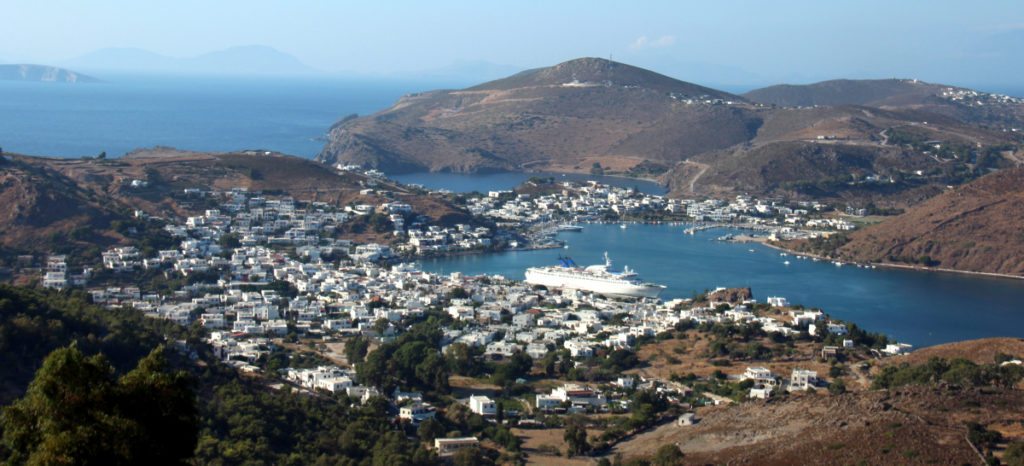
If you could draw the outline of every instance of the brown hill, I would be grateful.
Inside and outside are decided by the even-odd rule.
[[[210,207],[208,203],[182,195],[185,188],[226,190],[237,188],[288,195],[300,200],[317,201],[339,206],[355,203],[379,203],[390,197],[411,204],[416,211],[442,223],[464,222],[469,216],[466,212],[442,199],[419,194],[401,186],[348,172],[340,172],[306,159],[261,151],[225,153],[198,153],[158,148],[136,151],[120,159],[104,160],[58,159],[5,154],[0,162],[0,246],[8,256],[18,253],[80,252],[94,247],[135,241],[118,231],[117,224],[132,221],[135,209],[166,219],[177,219]],[[360,194],[366,187],[374,187],[374,194]],[[135,180],[146,182],[144,186],[132,186]],[[386,238],[358,238],[381,240]]]
[[[999,171],[930,199],[904,214],[881,223],[852,233],[849,242],[839,248],[833,255],[849,260],[868,262],[887,262],[899,264],[936,267],[967,271],[1007,274],[1024,276],[1024,206],[1024,169],[1017,168]]]
[[[749,91],[743,96],[753,101],[766,104],[782,106],[836,106],[851,105],[880,107],[890,105],[906,105],[923,103],[934,98],[950,86],[937,85],[909,79],[854,80],[846,79],[839,79],[804,85],[776,85]]]
[[[1024,121],[1024,112],[1021,108],[1021,100],[1006,96],[963,88],[908,79],[851,80],[839,79],[804,85],[778,85],[754,90],[744,94],[745,98],[758,103],[787,107],[834,106],[852,105],[894,109],[895,108],[924,110],[929,113],[954,117],[963,121],[991,125],[1007,125],[1019,127]]]
[[[599,164],[605,173],[659,175],[676,196],[739,193],[813,196],[863,202],[910,204],[935,193],[940,186],[961,183],[991,169],[1014,165],[1021,157],[1013,155],[1023,139],[1011,130],[1024,112],[1024,103],[970,90],[908,80],[840,81],[755,91],[747,96],[785,105],[767,106],[738,96],[678,80],[632,66],[596,58],[584,58],[521,73],[462,90],[444,90],[407,95],[390,108],[366,117],[348,117],[333,126],[318,160],[328,164],[356,164],[395,173],[415,171],[452,171],[456,172],[523,171],[587,172]],[[856,183],[866,177],[898,180],[885,187]]]
[[[849,393],[837,396],[815,395],[792,396],[766,403],[754,402],[699,410],[700,420],[695,426],[682,427],[670,422],[618,445],[611,451],[626,458],[648,456],[662,445],[675,444],[685,453],[684,464],[831,465],[862,464],[985,464],[966,439],[965,423],[974,422],[995,429],[1016,425],[1020,418],[1008,408],[1024,402],[1024,391],[1010,389],[960,390],[930,387],[909,387],[894,391],[872,391]]]
[[[1014,134],[963,122],[955,118],[912,108],[887,109],[856,106],[784,108],[765,113],[764,122],[751,142],[694,156],[670,171],[664,178],[673,194],[681,196],[725,194],[740,192],[759,195],[783,195],[864,204],[871,202],[904,206],[934,195],[940,187],[959,184],[994,169],[1016,166],[1020,156],[1016,152],[1021,140]]]
[[[697,96],[705,95],[726,100],[743,101],[744,99],[736,95],[686,82],[640,68],[625,64],[598,58],[581,58],[558,64],[554,66],[527,70],[508,77],[488,82],[470,88],[467,90],[510,90],[533,87],[561,87],[567,84],[575,84],[579,86],[614,86],[637,87],[651,90]]]
[[[64,241],[65,236],[76,230],[92,244],[108,244],[120,240],[117,235],[107,231],[112,221],[127,219],[130,213],[125,206],[110,202],[95,192],[82,186],[48,166],[31,163],[20,157],[8,156],[0,160],[0,246],[18,249],[41,250],[55,243]]]
[[[318,160],[329,164],[352,163],[379,168],[389,172],[428,171],[479,172],[483,171],[541,169],[588,170],[595,161],[605,166],[627,163],[629,167],[648,159],[676,162],[689,156],[730,146],[752,139],[761,123],[760,111],[737,96],[684,82],[635,67],[596,58],[585,58],[523,73],[463,90],[430,92],[406,96],[389,109],[367,117],[347,119],[335,125]]]
[[[685,453],[684,464],[742,464],[775,465],[804,464],[953,464],[986,464],[968,441],[967,423],[975,423],[1005,435],[1004,443],[1022,440],[1020,411],[1010,408],[1024,402],[1024,393],[1019,386],[972,388],[939,383],[921,386],[910,385],[888,390],[865,390],[836,395],[817,393],[793,393],[776,397],[766,402],[750,401],[739,404],[697,408],[699,422],[692,426],[680,426],[673,422],[639,434],[613,448],[610,455],[621,455],[625,458],[648,457],[662,445],[675,444]],[[934,357],[950,360],[961,358],[980,364],[994,364],[997,355],[1024,357],[1024,340],[1017,338],[988,338],[939,345],[914,351],[908,355],[881,359],[871,371],[876,374],[887,365],[922,364]]]
[[[943,344],[917,349],[910,353],[896,358],[889,358],[881,360],[881,366],[896,365],[906,363],[912,365],[924,364],[933,358],[940,358],[949,360],[956,359],[966,359],[978,364],[992,364],[996,361],[997,356],[1004,355],[1016,358],[1024,358],[1024,339],[1005,337],[1001,338],[986,338]]]

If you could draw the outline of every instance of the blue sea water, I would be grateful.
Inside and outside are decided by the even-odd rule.
[[[663,298],[690,297],[702,291],[719,287],[751,287],[756,299],[763,302],[767,296],[784,296],[792,303],[821,309],[834,317],[854,322],[867,330],[882,332],[918,347],[975,338],[999,336],[1024,337],[1024,280],[892,269],[867,269],[849,265],[838,267],[829,263],[780,256],[779,251],[756,244],[740,244],[715,241],[725,231],[709,230],[686,236],[683,226],[655,225],[630,225],[625,230],[616,225],[585,225],[582,233],[561,233],[560,238],[567,241],[568,249],[506,252],[499,254],[458,256],[420,261],[423,270],[440,273],[497,274],[523,280],[526,267],[556,264],[558,254],[570,255],[580,265],[602,263],[601,255],[607,250],[617,268],[627,264],[646,280],[667,285]]]
[[[8,151],[34,155],[65,157],[92,156],[104,151],[113,158],[137,148],[159,145],[199,151],[225,151],[243,149],[267,149],[304,157],[313,157],[323,146],[323,138],[329,126],[348,114],[369,114],[388,107],[403,94],[437,88],[440,83],[328,78],[252,78],[128,75],[101,76],[104,82],[95,84],[76,84],[0,81],[0,147]]]

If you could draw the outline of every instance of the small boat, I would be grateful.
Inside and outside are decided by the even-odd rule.
[[[582,232],[582,227],[578,225],[568,224],[562,224],[557,227],[557,231],[562,232]]]
[[[842,267],[844,264],[842,262],[836,261],[834,262],[833,262],[835,266],[840,267]]]
[[[787,266],[791,264],[790,263],[787,259],[787,261],[784,261],[783,264]]]
[[[621,230],[622,229],[626,229],[627,227],[628,226],[624,223],[620,225]]]
[[[788,256],[788,254],[784,252],[780,253],[779,254],[779,255],[784,257]]]
[[[756,251],[753,249],[748,249],[748,252],[753,253]]]

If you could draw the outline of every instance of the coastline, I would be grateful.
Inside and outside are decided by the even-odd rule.
[[[993,278],[1024,280],[1024,276],[991,272],[987,272],[971,271],[937,267],[927,267],[912,265],[883,262],[869,262],[863,263],[849,262],[852,264],[858,264],[874,266],[893,269],[909,270],[921,272],[933,272],[957,274],[988,277]],[[825,261],[836,261],[837,259],[810,253],[802,252],[791,249],[764,241],[755,241],[767,247],[792,254],[815,258]]]

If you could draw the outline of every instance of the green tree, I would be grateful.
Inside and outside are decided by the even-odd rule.
[[[415,377],[428,387],[436,391],[443,393],[449,391],[449,373],[443,357],[438,351],[428,351],[421,361],[415,367]]]
[[[477,376],[481,371],[481,367],[477,360],[475,351],[470,346],[463,343],[454,343],[446,349],[445,356],[446,361],[450,370],[456,374],[466,376]]]
[[[472,447],[468,448],[464,448],[459,450],[453,455],[452,462],[454,466],[476,466],[494,464],[492,460],[486,456],[480,448],[476,447]]]
[[[377,335],[382,335],[386,331],[390,324],[387,318],[381,317],[376,320],[373,325],[373,330],[379,334]]]
[[[587,437],[588,433],[584,423],[586,421],[578,417],[573,417],[567,421],[563,438],[568,445],[568,454],[570,457],[576,455],[585,454],[590,451],[590,446]]]
[[[383,344],[376,350],[368,355],[363,363],[357,367],[357,374],[362,382],[373,385],[387,394],[396,388],[409,389],[432,390],[443,393],[448,391],[448,367],[438,348],[441,333],[434,324],[421,323],[411,327],[396,340]]]
[[[417,430],[417,434],[421,442],[432,442],[436,439],[445,435],[446,431],[443,425],[438,421],[432,418],[421,422]]]
[[[470,297],[468,292],[464,288],[460,287],[455,287],[447,293],[447,297],[449,300],[454,299],[467,299]]]
[[[237,248],[241,246],[240,239],[237,234],[228,233],[221,236],[218,241],[218,245],[225,249],[232,249]]]
[[[184,464],[192,455],[197,443],[198,420],[194,397],[185,373],[166,373],[163,348],[159,347],[139,362],[136,368],[119,379],[115,378],[113,368],[102,355],[86,356],[74,345],[53,351],[45,360],[23,397],[4,410],[0,423],[3,429],[3,444],[10,453],[7,464],[95,464],[110,465],[133,464]]]
[[[1024,466],[1024,441],[1018,441],[1009,444],[1005,450],[1002,460],[1007,466]]]
[[[492,377],[492,382],[500,386],[506,387],[512,385],[516,379],[528,375],[533,365],[533,361],[531,357],[524,352],[518,350],[509,360],[508,362],[497,366]]]
[[[369,347],[369,342],[362,335],[358,335],[346,341],[344,348],[345,354],[349,364],[357,364],[363,362]]]
[[[652,465],[657,466],[677,466],[683,464],[684,454],[675,444],[665,444],[658,448],[652,460]]]

